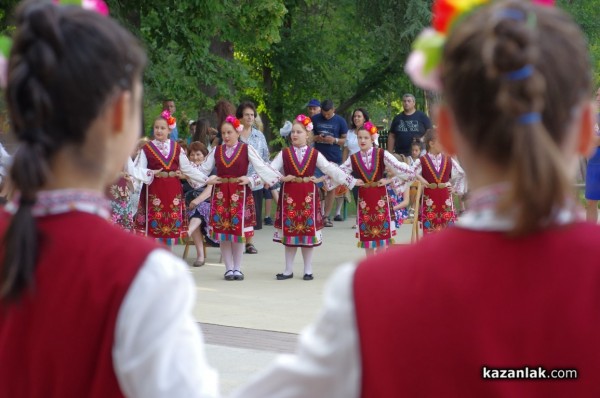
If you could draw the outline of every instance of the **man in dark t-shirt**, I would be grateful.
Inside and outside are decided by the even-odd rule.
[[[314,148],[323,154],[328,161],[338,164],[342,164],[342,150],[348,129],[347,124],[344,118],[336,114],[333,102],[330,100],[326,100],[321,103],[321,113],[314,115],[311,119],[313,123]],[[335,198],[335,189],[327,192],[325,199],[324,225],[331,228],[333,225],[329,217],[329,213],[331,212]]]
[[[415,109],[415,97],[411,94],[405,94],[402,101],[404,110],[392,120],[391,126],[388,136],[388,151],[395,153],[402,154],[409,157],[411,153],[411,146],[414,140],[420,141],[423,136],[428,129],[432,128],[432,124],[429,118],[422,112]]]

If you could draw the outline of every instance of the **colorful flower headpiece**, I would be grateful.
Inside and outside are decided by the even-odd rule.
[[[233,126],[236,131],[241,132],[242,132],[243,128],[243,124],[242,126],[240,122],[235,116],[231,115],[228,115],[225,120],[225,122],[229,123]]]
[[[6,88],[7,80],[8,60],[10,52],[10,49],[12,45],[12,41],[9,37],[5,36],[0,36],[0,89]]]
[[[296,116],[295,120],[300,123],[305,127],[307,131],[312,131],[314,126],[313,125],[312,120],[307,116],[303,114],[300,114]]]
[[[360,129],[360,130],[364,130],[368,132],[371,136],[375,145],[379,145],[379,136],[377,127],[372,123],[373,122],[368,121],[363,124],[363,125]]]
[[[161,117],[165,120],[167,121],[168,127],[171,130],[175,129],[176,125],[176,118],[172,116],[168,110],[165,110],[161,113]]]
[[[448,35],[454,26],[462,20],[464,16],[477,8],[490,2],[490,0],[434,0],[432,11],[433,15],[432,28],[425,28],[413,43],[413,50],[409,56],[405,67],[405,71],[416,85],[426,90],[441,91],[440,70],[443,49]],[[548,6],[554,6],[554,0],[532,0],[533,3]]]
[[[107,4],[102,0],[53,0],[54,4],[65,5],[69,5],[80,6],[85,9],[97,12],[103,15],[108,16],[109,14],[109,10]]]

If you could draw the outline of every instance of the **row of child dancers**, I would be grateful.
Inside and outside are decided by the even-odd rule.
[[[255,204],[250,189],[263,181],[268,187],[282,182],[275,220],[274,241],[285,245],[285,270],[275,276],[278,280],[293,279],[293,263],[297,250],[301,248],[304,265],[304,280],[313,280],[312,260],[314,248],[322,244],[324,222],[317,184],[322,181],[328,191],[342,185],[348,188],[358,187],[357,216],[357,230],[358,246],[365,249],[368,256],[393,244],[397,229],[404,217],[399,209],[407,207],[410,184],[417,178],[425,185],[421,213],[424,234],[441,229],[455,220],[451,191],[462,194],[464,190],[464,173],[456,161],[442,153],[434,130],[429,130],[425,137],[427,152],[410,166],[376,145],[377,128],[369,121],[357,131],[360,151],[352,155],[340,166],[330,162],[311,146],[313,124],[308,116],[298,115],[293,122],[290,137],[291,146],[283,149],[270,164],[263,161],[253,148],[240,141],[241,122],[231,114],[221,125],[223,143],[209,152],[197,143],[190,144],[189,159],[179,144],[169,139],[169,126],[173,124],[170,115],[164,113],[154,121],[154,138],[143,146],[135,161],[129,161],[125,175],[144,183],[132,227],[136,232],[159,240],[168,245],[182,243],[186,236],[192,236],[198,251],[195,267],[205,264],[200,227],[203,221],[207,224],[206,239],[219,243],[226,270],[224,280],[244,280],[241,268],[245,241],[254,234],[253,227],[256,223]],[[185,199],[180,180],[183,176],[200,196],[190,201]],[[115,199],[118,195],[122,181],[110,189]],[[185,206],[191,207],[189,227],[185,215]],[[120,215],[113,218],[130,222],[132,217]],[[323,172],[323,177],[314,177],[317,168]],[[254,166],[255,174],[248,175],[249,165]]]

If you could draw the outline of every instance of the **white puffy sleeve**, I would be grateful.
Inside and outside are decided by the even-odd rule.
[[[345,185],[351,190],[354,186],[357,180],[351,175],[352,169],[350,163],[350,157],[340,166],[327,160],[322,154],[318,152],[317,161],[316,165],[323,173],[329,177],[325,181],[325,185],[329,191],[339,185]],[[349,168],[345,165],[350,164]]]
[[[259,185],[263,181],[270,186],[277,184],[282,176],[282,174],[274,168],[273,168],[271,164],[264,161],[258,153],[252,146],[248,145],[248,154],[249,160],[254,168],[256,174],[249,176],[251,183],[250,181],[251,189]]]

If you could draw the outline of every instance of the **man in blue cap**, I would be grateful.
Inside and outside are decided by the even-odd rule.
[[[321,111],[321,104],[319,100],[315,99],[311,99],[306,105],[308,113],[308,116],[312,118],[315,115],[320,113]]]

